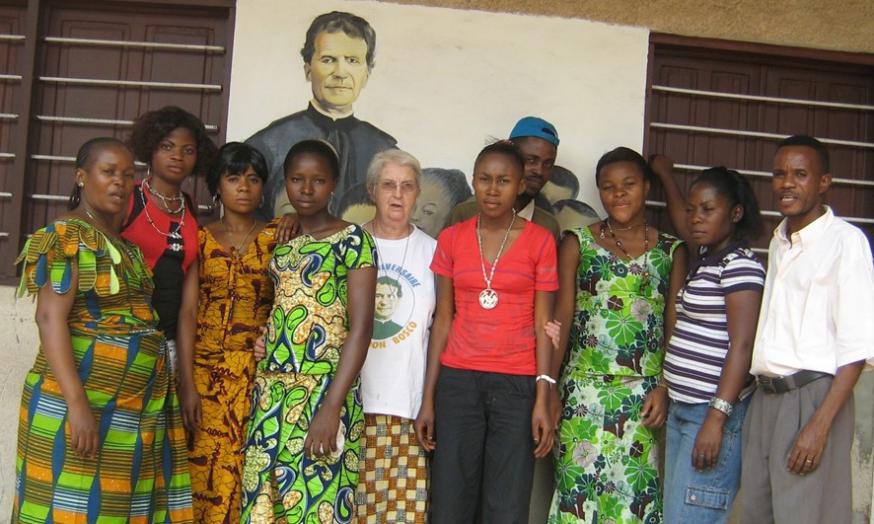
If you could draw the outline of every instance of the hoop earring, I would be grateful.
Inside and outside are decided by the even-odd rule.
[[[72,210],[78,207],[81,202],[82,189],[84,185],[83,183],[77,183],[74,187],[68,200],[68,209]]]

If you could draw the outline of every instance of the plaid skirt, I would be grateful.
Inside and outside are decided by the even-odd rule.
[[[359,482],[356,493],[357,519],[358,524],[409,523],[421,524],[426,522],[428,495],[427,455],[417,442],[412,420],[395,416],[366,414],[365,419],[365,437],[362,444],[363,467],[359,472]]]

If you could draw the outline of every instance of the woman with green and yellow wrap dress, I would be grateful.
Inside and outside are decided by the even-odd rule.
[[[268,270],[274,282],[274,304],[267,324],[266,355],[257,365],[253,396],[253,405],[244,450],[242,523],[349,523],[354,515],[354,495],[358,480],[361,441],[365,426],[358,377],[371,337],[374,314],[376,274],[376,252],[373,238],[362,228],[332,216],[326,209],[339,175],[339,161],[333,148],[325,142],[313,140],[298,143],[291,148],[284,163],[286,187],[290,201],[297,211],[300,236],[276,246]]]

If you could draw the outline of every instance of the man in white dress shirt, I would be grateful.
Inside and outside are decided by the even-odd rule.
[[[821,141],[800,134],[781,141],[774,159],[772,186],[783,220],[775,231],[769,247],[768,270],[750,372],[757,378],[758,385],[747,414],[743,433],[742,522],[753,524],[775,522],[812,523],[849,523],[851,519],[851,473],[850,452],[854,428],[853,388],[864,366],[874,362],[874,268],[870,246],[862,231],[836,216],[823,201],[831,183],[828,153]]]

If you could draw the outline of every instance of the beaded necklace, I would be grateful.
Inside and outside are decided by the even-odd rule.
[[[184,247],[182,242],[183,238],[181,232],[184,226],[186,207],[183,202],[180,219],[178,227],[175,231],[165,232],[157,227],[149,212],[147,202],[144,191],[140,191],[140,196],[147,221],[158,234],[171,240],[168,246],[172,251],[177,252],[182,251]]]
[[[645,221],[643,225],[644,229],[644,252],[643,271],[639,288],[639,292],[643,295],[645,288],[650,284],[650,275],[648,262],[649,256],[649,248],[648,223]],[[605,218],[601,227],[600,236],[601,240],[605,238],[605,226],[617,247],[623,254],[629,262],[635,260],[624,247],[623,243],[616,235],[614,229],[610,223],[609,218]],[[620,230],[629,230],[638,226],[630,226]]]

